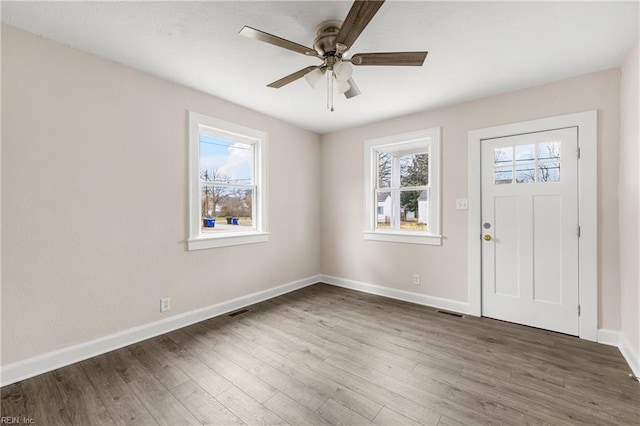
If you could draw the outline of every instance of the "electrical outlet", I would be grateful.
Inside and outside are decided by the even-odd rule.
[[[413,277],[413,284],[419,286],[421,283],[421,278],[419,274],[414,274]]]
[[[166,297],[168,298],[164,298],[160,299],[160,312],[170,311],[170,297]]]
[[[456,199],[456,209],[459,210],[467,210],[468,208],[468,199]]]

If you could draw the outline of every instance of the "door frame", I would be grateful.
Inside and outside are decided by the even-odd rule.
[[[572,127],[577,127],[580,158],[578,164],[578,196],[579,224],[581,232],[579,240],[579,302],[580,306],[579,325],[579,338],[597,342],[598,313],[597,198],[597,110],[588,111],[468,131],[468,176],[469,208],[468,212],[469,226],[469,314],[477,316],[482,316],[482,301],[481,210],[481,144],[483,140]]]

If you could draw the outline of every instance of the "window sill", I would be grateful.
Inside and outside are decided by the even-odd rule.
[[[222,247],[256,243],[267,242],[269,238],[269,232],[248,232],[240,234],[239,233],[227,234],[223,234],[214,236],[208,235],[189,239],[187,242],[187,247],[188,251]]]
[[[442,236],[422,233],[412,232],[367,231],[363,233],[365,240],[379,241],[427,245],[442,245]]]

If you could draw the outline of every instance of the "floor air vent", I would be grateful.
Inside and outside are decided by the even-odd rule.
[[[242,309],[237,311],[228,314],[229,317],[234,317],[245,313],[250,311],[247,309]]]
[[[452,312],[440,310],[437,310],[437,313],[443,314],[455,317],[462,318],[464,317],[464,315],[459,313]]]

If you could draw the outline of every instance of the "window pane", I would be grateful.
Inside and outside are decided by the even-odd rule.
[[[556,162],[542,162],[538,164],[538,182],[556,182],[560,181],[560,163]]]
[[[426,186],[428,183],[428,156],[427,152],[422,154],[405,155],[400,157],[400,183],[401,187],[414,186]]]
[[[439,175],[441,142],[440,137],[440,127],[400,135],[396,135],[368,140],[364,144],[366,160],[364,166],[365,196],[366,202],[364,239],[394,242],[408,242],[420,244],[440,244],[440,194]]]
[[[512,163],[513,159],[513,147],[505,147],[503,148],[496,148],[494,151],[494,165],[503,165]]]
[[[202,187],[201,192],[201,218],[214,218],[220,214],[221,206],[221,199],[229,192],[229,188],[217,187],[207,185]]]
[[[421,191],[400,191],[400,230],[428,231],[429,205],[429,190],[428,189]]]
[[[516,183],[530,183],[535,182],[535,166],[532,162],[531,164],[517,165],[515,170],[516,178]]]
[[[245,144],[213,137],[208,135],[200,134],[200,178],[202,181],[247,184],[253,184],[253,145]]]
[[[513,167],[509,166],[505,167],[494,167],[494,184],[498,185],[499,184],[508,184],[512,183],[513,179]]]
[[[376,221],[377,225],[376,228],[381,229],[389,229],[390,227],[392,211],[392,199],[391,192],[387,191],[381,191],[376,193],[376,197],[377,201],[376,206]]]
[[[535,157],[535,146],[532,144],[528,145],[515,146],[515,150],[516,162],[534,161]]]
[[[550,142],[538,144],[538,160],[560,160],[560,142]]]
[[[385,152],[378,152],[378,188],[387,188],[391,187],[392,161],[392,156]]]
[[[201,232],[208,233],[215,232],[244,231],[253,229],[252,207],[253,205],[253,189],[212,186],[206,186],[202,188],[202,215]]]

